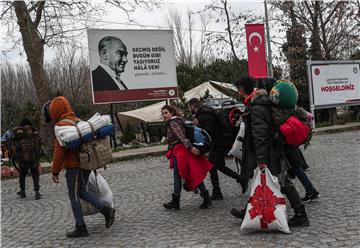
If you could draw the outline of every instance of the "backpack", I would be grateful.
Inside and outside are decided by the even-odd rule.
[[[236,106],[234,101],[227,101],[223,103],[221,108],[216,110],[215,111],[218,121],[218,130],[221,130],[222,141],[222,145],[223,145],[226,151],[225,155],[229,152],[237,136],[239,129],[238,121],[240,120],[242,113],[238,107]]]
[[[23,127],[19,127],[14,129],[14,134],[11,139],[7,140],[7,145],[9,148],[9,157],[17,161],[21,165],[30,165],[39,162],[40,156],[42,153],[41,142],[41,138],[38,132],[30,126],[25,126]]]
[[[204,154],[209,153],[212,147],[212,141],[210,135],[203,129],[192,124],[185,124],[184,126],[186,135],[194,147],[200,150],[200,154]]]
[[[192,145],[200,151],[200,154],[204,154],[209,153],[212,147],[212,140],[210,136],[207,131],[203,129],[199,127],[198,127],[191,123],[184,123],[181,121],[177,119],[173,119],[172,121],[176,121],[182,125],[184,127],[185,131],[185,135],[189,140]]]
[[[112,150],[109,135],[102,138],[98,138],[94,135],[93,136],[93,139],[89,141],[83,142],[78,148],[79,156],[80,168],[84,170],[94,170],[105,167],[113,160],[112,154]],[[80,139],[82,138],[80,130],[77,126],[75,121],[68,119],[64,119],[61,121],[71,124],[75,126],[78,132]],[[95,135],[95,131],[91,124],[90,125],[93,133]]]
[[[295,109],[290,109],[284,108],[277,106],[272,106],[272,115],[274,119],[275,124],[278,126],[280,131],[284,136],[287,143],[298,146],[304,144],[306,149],[310,144],[310,141],[312,137],[312,129],[311,122],[308,120],[307,115],[308,114],[306,110],[300,107],[296,107]]]

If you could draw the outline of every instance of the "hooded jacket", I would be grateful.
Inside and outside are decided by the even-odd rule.
[[[78,155],[78,150],[67,150],[63,147],[61,147],[57,139],[55,137],[54,144],[53,160],[52,169],[52,173],[57,176],[63,168],[76,168],[80,166]],[[64,119],[69,119],[75,121],[79,121],[80,119],[76,117],[72,109],[70,104],[66,98],[62,96],[54,98],[51,102],[49,106],[49,110],[51,118],[57,126],[71,126],[71,124],[61,121]]]
[[[253,171],[257,165],[263,163],[267,164],[273,175],[280,174],[280,163],[278,160],[279,157],[276,151],[277,149],[275,139],[275,133],[272,116],[271,103],[270,99],[267,94],[266,90],[260,89],[253,93],[244,113],[243,117],[245,124],[245,131],[243,145],[243,159],[246,170],[246,175],[251,178],[253,175]]]

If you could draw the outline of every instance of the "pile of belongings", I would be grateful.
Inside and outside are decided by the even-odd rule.
[[[55,126],[55,135],[61,146],[65,147],[67,149],[74,149],[81,145],[82,142],[90,141],[94,138],[102,138],[106,136],[110,135],[114,133],[114,127],[111,121],[111,117],[108,115],[101,115],[97,113],[87,121],[81,121],[76,123],[77,127],[73,126]]]

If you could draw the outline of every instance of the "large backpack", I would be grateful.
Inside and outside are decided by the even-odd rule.
[[[79,148],[78,147],[79,156],[80,168],[84,170],[94,170],[105,167],[113,160],[112,154],[112,150],[110,142],[110,137],[106,136],[102,138],[97,138],[94,134],[93,139],[89,141],[82,142]],[[81,133],[75,121],[68,119],[63,119],[62,121],[70,124],[76,127],[78,133],[81,140]],[[90,126],[95,135],[95,131],[91,125]]]
[[[14,134],[12,138],[7,142],[9,148],[9,152],[10,152],[9,156],[21,165],[30,165],[38,162],[40,158],[42,152],[41,143],[41,139],[39,133],[34,129],[30,126],[23,127],[19,127],[14,129]]]
[[[222,105],[220,109],[216,109],[215,112],[216,115],[218,120],[218,130],[221,130],[222,144],[224,146],[226,154],[230,151],[235,140],[239,130],[239,126],[237,124],[241,117],[242,113],[238,107],[236,106],[234,101],[227,101],[222,104]]]

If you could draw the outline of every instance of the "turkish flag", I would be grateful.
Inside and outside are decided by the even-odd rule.
[[[246,34],[247,45],[248,59],[248,73],[250,77],[257,78],[268,78],[267,71],[267,65],[266,56],[264,24],[245,24]]]

